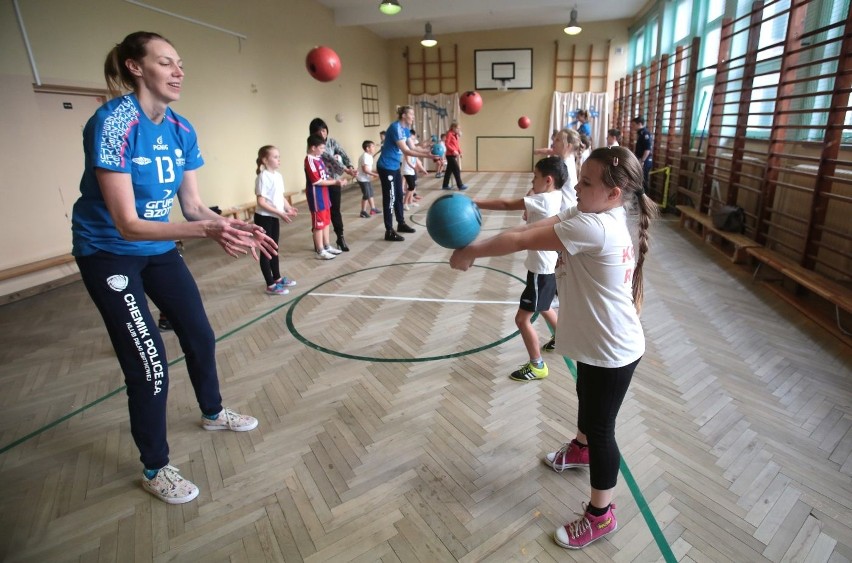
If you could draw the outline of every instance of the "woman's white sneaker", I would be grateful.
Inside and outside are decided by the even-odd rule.
[[[142,486],[145,490],[166,503],[173,504],[181,504],[191,501],[197,497],[199,493],[198,487],[188,480],[180,476],[178,468],[168,465],[159,470],[157,474],[150,480],[143,476],[142,482]]]
[[[250,416],[237,413],[225,407],[214,420],[203,416],[201,422],[203,428],[207,430],[229,430],[239,432],[248,431],[252,430],[258,426],[258,420]]]

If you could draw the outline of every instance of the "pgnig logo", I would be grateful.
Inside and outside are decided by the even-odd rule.
[[[107,278],[107,283],[109,287],[113,290],[117,292],[123,291],[128,285],[128,277],[123,275],[112,275]]]

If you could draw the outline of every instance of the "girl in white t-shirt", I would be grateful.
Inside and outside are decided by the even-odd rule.
[[[411,206],[417,206],[419,198],[416,193],[416,184],[417,174],[426,175],[427,172],[420,159],[415,156],[404,156],[401,169],[401,174],[405,180],[406,184],[406,192],[404,198],[404,210],[409,210]],[[419,144],[416,131],[412,129],[406,143],[412,148],[416,148]]]
[[[565,163],[568,175],[566,181],[561,187],[563,199],[560,211],[576,205],[577,200],[575,187],[578,181],[576,159],[576,152],[580,146],[580,137],[576,130],[568,128],[564,128],[553,132],[551,139],[551,146],[547,148],[535,149],[534,154],[559,156]]]
[[[568,468],[589,467],[591,494],[582,517],[559,528],[554,535],[556,543],[565,548],[581,548],[617,529],[612,500],[621,458],[615,438],[615,421],[635,369],[645,350],[645,339],[639,317],[643,297],[642,268],[648,248],[648,227],[657,210],[656,205],[643,193],[643,170],[633,153],[622,147],[594,149],[583,166],[577,190],[577,204],[556,216],[510,230],[497,236],[455,251],[449,262],[454,269],[467,270],[480,257],[499,256],[522,250],[557,250],[560,254],[556,274],[561,304],[557,325],[556,350],[577,363],[578,427],[576,437],[560,449],[545,456],[545,462],[558,472]],[[628,224],[628,215],[635,212],[638,229],[636,253]]]
[[[280,154],[278,148],[270,145],[262,146],[258,151],[255,188],[257,203],[254,218],[254,223],[263,228],[268,236],[278,243],[279,237],[279,218],[289,224],[297,213],[296,208],[289,205],[284,195],[284,179],[278,170],[280,166]],[[262,274],[266,284],[266,292],[275,295],[283,295],[289,293],[289,287],[296,286],[296,281],[281,275],[279,269],[279,258],[277,254],[269,258],[261,256],[259,261]]]

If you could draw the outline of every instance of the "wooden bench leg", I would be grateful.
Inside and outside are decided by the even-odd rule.
[[[848,336],[852,336],[852,332],[846,330],[842,323],[840,306],[835,305],[836,315],[836,323],[838,328],[844,335]]]

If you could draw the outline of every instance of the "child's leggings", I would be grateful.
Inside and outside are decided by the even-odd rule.
[[[634,371],[640,359],[628,365],[616,368],[602,368],[578,362],[576,388],[578,399],[578,430],[587,436],[588,442],[590,462],[589,466],[591,487],[600,490],[608,490],[615,487],[621,458],[615,436],[616,418],[632,378]]]

